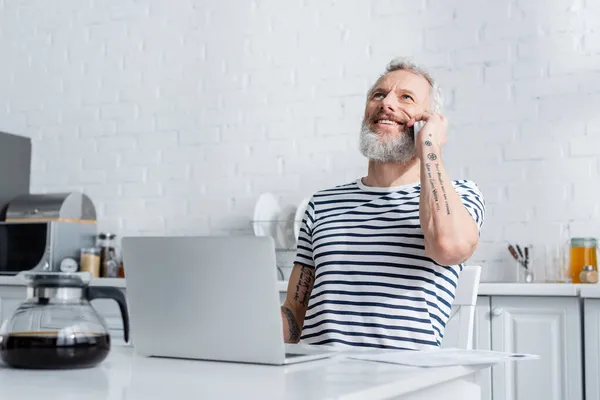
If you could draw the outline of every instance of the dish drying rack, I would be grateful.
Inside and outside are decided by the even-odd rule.
[[[284,280],[285,278],[282,268],[287,268],[291,267],[297,250],[297,241],[295,231],[300,225],[302,221],[288,220],[250,220],[250,227],[256,236],[268,236],[272,237],[275,243],[276,261],[276,265],[279,279]]]

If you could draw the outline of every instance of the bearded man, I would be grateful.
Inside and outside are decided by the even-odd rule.
[[[448,120],[441,112],[442,104],[441,92],[437,84],[425,69],[406,59],[394,59],[368,92],[360,137],[360,150],[368,160],[368,174],[349,183],[319,191],[313,195],[304,215],[286,300],[281,308],[284,340],[289,343],[325,344],[396,349],[431,349],[441,345],[454,298],[457,283],[465,261],[473,254],[478,243],[485,212],[483,195],[473,181],[450,179],[443,162],[442,149],[445,143]],[[423,127],[414,134],[415,123]]]

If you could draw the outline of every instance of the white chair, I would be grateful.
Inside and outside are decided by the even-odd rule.
[[[481,273],[481,266],[464,266],[459,279],[456,291],[450,318],[446,326],[441,348],[450,348],[473,349],[474,322],[476,305]]]

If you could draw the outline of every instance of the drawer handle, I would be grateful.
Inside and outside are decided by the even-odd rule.
[[[500,308],[497,307],[492,310],[492,315],[496,317],[502,316],[503,310],[504,309]]]

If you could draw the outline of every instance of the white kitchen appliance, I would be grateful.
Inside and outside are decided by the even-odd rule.
[[[126,280],[132,339],[135,350],[139,355],[280,365],[325,358],[335,354],[327,346],[286,345],[283,340],[283,331],[276,272],[275,246],[271,236],[251,236],[189,237],[123,237],[122,251]]]

